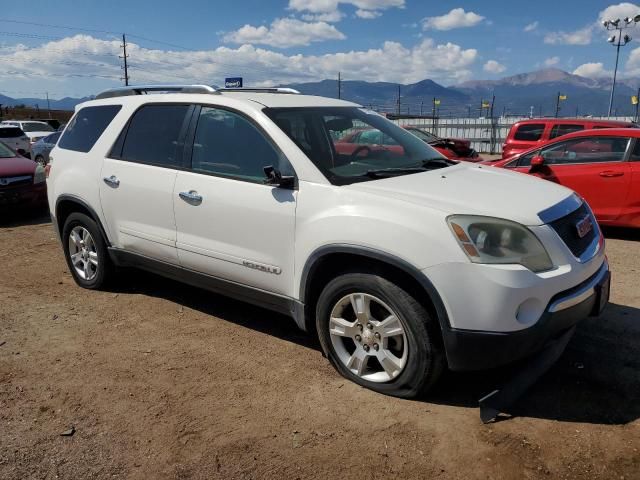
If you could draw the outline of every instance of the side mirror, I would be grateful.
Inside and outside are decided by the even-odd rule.
[[[295,188],[295,176],[283,176],[279,170],[274,167],[270,165],[263,168],[266,177],[265,184],[287,189],[291,189]]]
[[[531,160],[530,166],[530,170],[533,171],[538,170],[545,165],[545,158],[540,155],[535,155]]]

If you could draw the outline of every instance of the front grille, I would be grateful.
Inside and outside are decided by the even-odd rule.
[[[33,181],[33,177],[30,175],[23,175],[25,176],[7,177],[0,177],[0,189],[5,189],[17,187],[31,184]]]
[[[579,208],[564,217],[554,221],[549,224],[561,238],[572,252],[574,256],[579,257],[584,253],[594,240],[597,234],[597,227],[595,219],[591,215],[584,202]],[[591,230],[585,236],[581,238],[578,233],[578,229],[577,225],[588,215],[593,223]]]

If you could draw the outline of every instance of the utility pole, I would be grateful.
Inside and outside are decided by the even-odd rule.
[[[129,86],[128,64],[127,61],[128,56],[126,50],[127,45],[126,41],[126,37],[124,33],[122,36],[123,45],[122,43],[121,47],[123,48],[123,55],[124,56],[118,57],[123,59],[124,61],[124,76],[123,80],[125,81],[125,86]]]
[[[556,101],[555,118],[557,118],[559,113],[560,105],[560,92],[558,92],[557,95]]]
[[[401,105],[401,88],[400,84],[398,84],[398,88],[397,105],[397,113],[398,117],[400,115]]]
[[[421,100],[420,109],[420,116],[423,116],[423,112],[424,100]]]
[[[341,72],[338,72],[338,99],[341,99]]]
[[[638,118],[640,99],[640,88],[639,86],[636,97],[635,111],[634,122],[638,122]]]
[[[612,45],[616,47],[616,58],[610,97],[608,112],[608,117],[611,116],[613,102],[614,98],[616,82],[620,48],[628,44],[633,39],[628,35],[623,35],[623,29],[629,28],[633,22],[633,24],[640,22],[640,15],[636,15],[635,17],[628,17],[624,19],[608,20],[603,21],[603,26],[608,30],[617,32],[606,40]]]
[[[50,119],[52,118],[51,114],[50,103],[48,93],[47,91],[46,93],[47,106],[48,112],[48,118]]]

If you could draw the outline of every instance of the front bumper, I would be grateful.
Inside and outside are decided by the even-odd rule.
[[[605,260],[596,273],[580,284],[553,297],[540,318],[534,325],[525,329],[512,332],[493,332],[459,329],[448,327],[443,327],[443,336],[449,368],[453,370],[479,370],[497,367],[525,358],[541,350],[547,345],[568,332],[581,320],[591,315],[597,317],[608,301],[610,277],[608,264]]]
[[[0,210],[6,210],[18,207],[34,208],[43,206],[47,204],[47,197],[46,182],[38,184],[33,184],[11,187],[0,188]]]

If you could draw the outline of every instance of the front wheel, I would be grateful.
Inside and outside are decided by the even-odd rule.
[[[340,276],[329,282],[319,297],[316,312],[316,325],[323,350],[336,369],[345,377],[374,391],[405,398],[414,397],[428,390],[438,379],[444,367],[444,357],[438,326],[425,309],[414,297],[398,285],[380,276],[366,273],[348,273]]]

